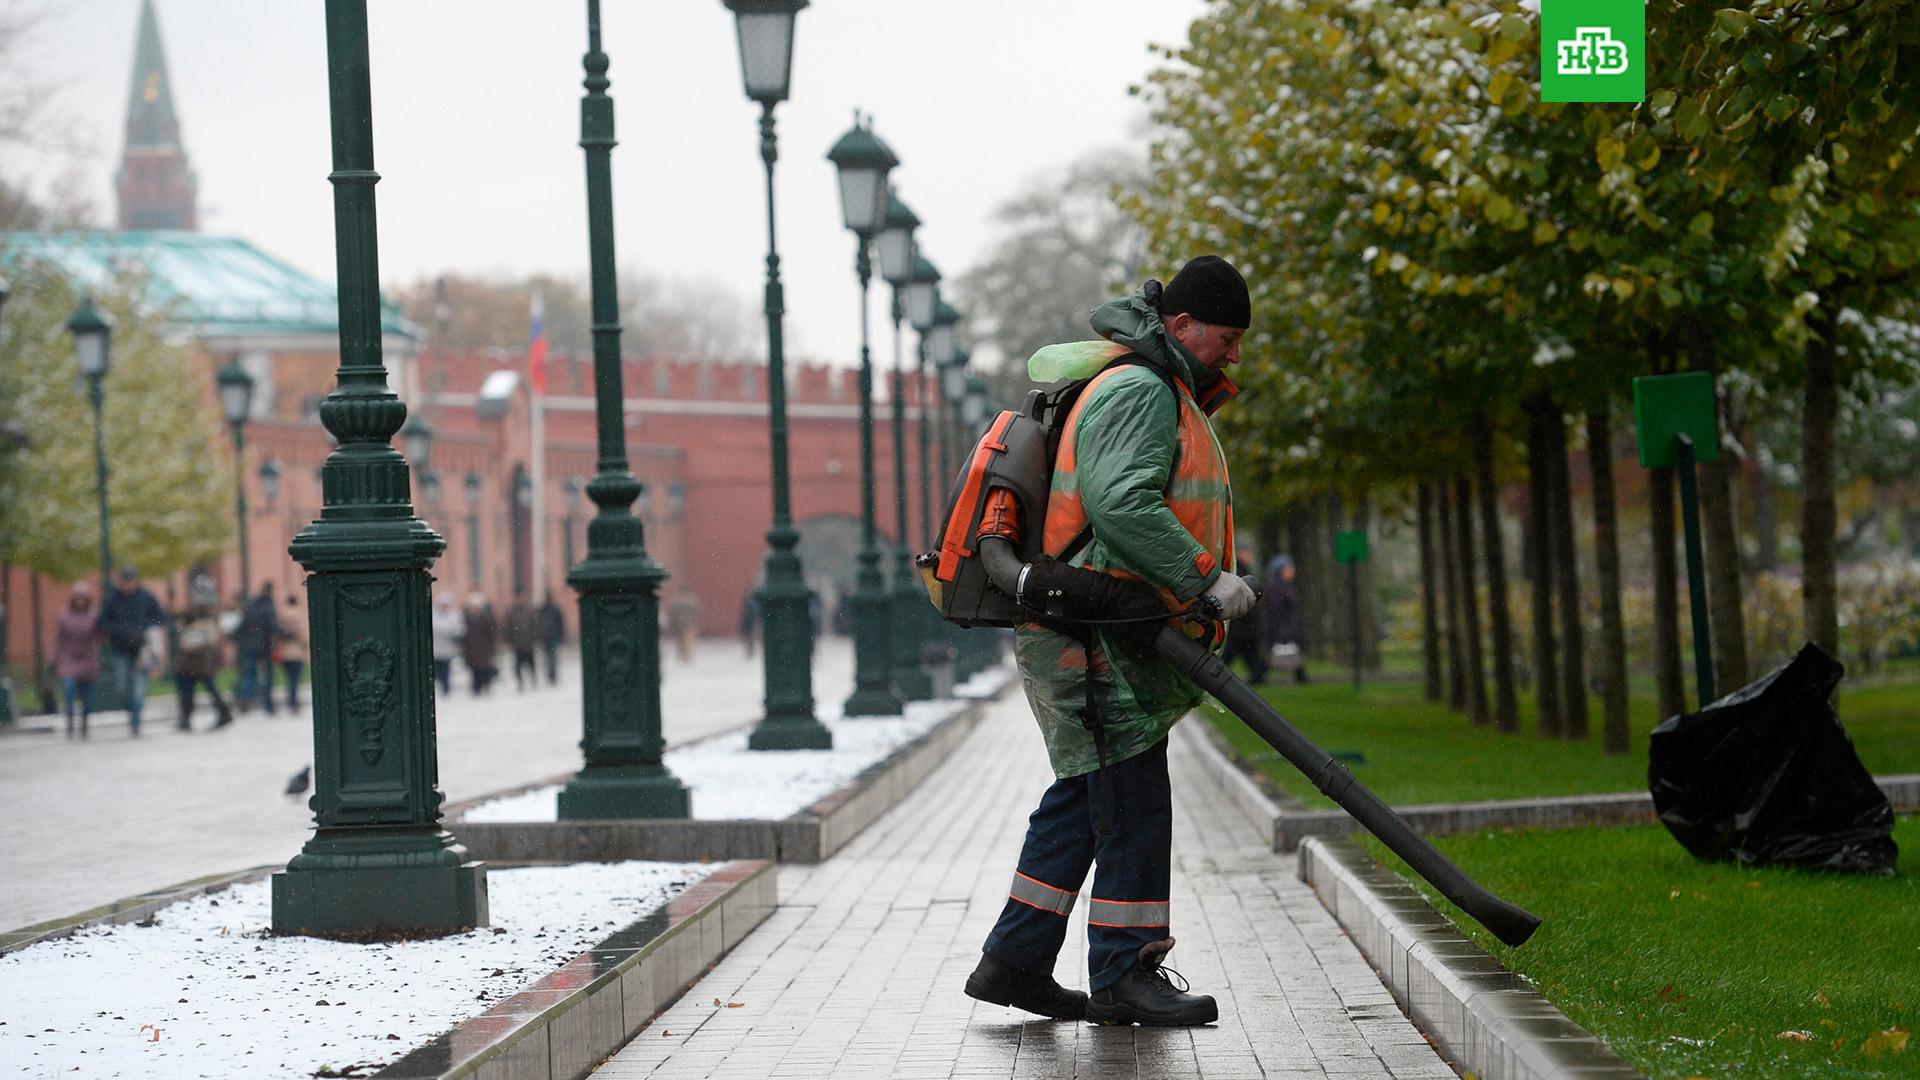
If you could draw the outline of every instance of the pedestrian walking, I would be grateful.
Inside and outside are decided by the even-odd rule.
[[[562,612],[549,593],[538,610],[540,644],[543,651],[549,684],[557,685],[557,659],[558,649],[565,639],[565,620]]]
[[[432,647],[435,676],[443,695],[451,695],[451,675],[454,660],[461,655],[462,643],[466,630],[465,618],[451,595],[443,593],[437,597],[431,620]]]
[[[756,645],[761,627],[761,613],[757,587],[748,591],[742,602],[738,627],[746,658],[750,659],[755,655]]]
[[[1032,815],[1005,906],[964,989],[969,996],[1053,1017],[1187,1027],[1217,1020],[1215,1000],[1189,991],[1163,964],[1172,947],[1170,898],[1172,813],[1166,742],[1172,726],[1204,698],[1194,683],[1120,626],[1049,627],[1026,623],[1017,632],[1015,656],[1056,777]],[[1085,568],[1152,586],[1171,614],[1204,598],[1229,621],[1251,610],[1255,594],[1231,569],[1235,551],[1228,470],[1209,416],[1235,392],[1224,370],[1239,360],[1239,340],[1250,323],[1250,294],[1238,271],[1217,256],[1191,260],[1163,291],[1156,283],[1094,311],[1093,328],[1127,350],[1092,378],[1065,419],[1044,522],[1020,522],[1020,528],[1043,527],[1045,556],[1021,569],[1018,577],[1059,575],[1053,566],[1074,546]],[[1087,921],[1089,995],[1061,988],[1051,974],[1088,870],[1094,874]],[[1018,513],[1010,492],[998,490],[1008,517]]]
[[[223,635],[212,604],[203,597],[190,600],[190,607],[181,620],[175,664],[175,673],[180,686],[178,729],[183,732],[192,731],[191,723],[196,707],[197,690],[203,685],[214,705],[216,717],[213,729],[223,728],[233,722],[233,713],[229,703],[223,699],[215,681],[221,662]]]
[[[119,690],[121,701],[127,711],[131,735],[138,738],[150,675],[160,662],[159,655],[149,644],[148,631],[165,628],[167,618],[157,598],[143,586],[137,569],[129,564],[119,570],[113,592],[103,600],[100,615],[100,627],[106,642],[104,677]]]
[[[1265,610],[1269,643],[1269,661],[1273,667],[1292,670],[1294,683],[1305,684],[1309,682],[1305,665],[1306,647],[1304,623],[1299,593],[1295,581],[1295,561],[1287,554],[1277,554],[1269,561],[1263,589],[1263,606]]]
[[[1249,685],[1260,685],[1264,681],[1269,662],[1265,609],[1260,605],[1255,605],[1254,609],[1242,618],[1234,620],[1228,626],[1226,646],[1221,658],[1230,665],[1236,659],[1242,660],[1247,668]],[[1256,567],[1244,552],[1236,560],[1235,574],[1252,575]]]
[[[491,685],[496,669],[494,662],[499,646],[499,626],[495,613],[483,594],[476,591],[470,594],[464,615],[465,627],[461,640],[463,657],[470,671],[472,691],[476,696],[485,694]]]
[[[283,634],[275,607],[273,582],[261,583],[259,591],[245,604],[235,638],[238,678],[235,696],[242,712],[249,711],[256,702],[261,703],[268,714],[273,715],[276,711],[272,695],[273,675],[272,650]]]
[[[504,635],[513,657],[513,668],[517,692],[526,692],[530,681],[535,689],[538,684],[538,673],[535,654],[539,644],[539,624],[537,611],[522,594],[517,596],[506,612]]]
[[[287,708],[296,713],[301,709],[300,688],[309,657],[307,621],[301,609],[298,592],[292,592],[286,597],[285,618],[282,623],[282,637],[278,644],[279,663],[287,686]]]
[[[87,739],[94,686],[100,675],[100,648],[105,639],[98,612],[94,610],[93,590],[86,582],[79,582],[72,587],[66,607],[57,618],[53,661],[56,677],[60,680],[65,714],[65,734],[68,739],[76,738],[76,713],[78,738]]]

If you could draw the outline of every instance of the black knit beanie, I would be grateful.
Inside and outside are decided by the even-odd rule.
[[[1250,327],[1251,315],[1249,290],[1241,274],[1225,259],[1211,254],[1190,259],[1161,293],[1158,308],[1163,320],[1185,312],[1203,323],[1243,329]]]

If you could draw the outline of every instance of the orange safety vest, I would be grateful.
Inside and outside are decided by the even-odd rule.
[[[1235,546],[1229,475],[1225,456],[1211,427],[1208,415],[1194,399],[1184,380],[1177,379],[1178,437],[1172,473],[1165,492],[1165,502],[1179,522],[1204,550],[1196,556],[1196,570],[1204,576],[1218,566],[1231,567]],[[1066,421],[1054,465],[1052,490],[1048,500],[1043,542],[1044,552],[1058,557],[1089,523],[1076,483],[1061,483],[1076,479],[1076,440],[1079,415],[1106,379],[1128,368],[1109,367],[1094,378],[1077,400]],[[1137,574],[1095,563],[1090,557],[1085,566],[1129,580],[1138,580]],[[1156,590],[1172,610],[1183,606],[1170,590]]]

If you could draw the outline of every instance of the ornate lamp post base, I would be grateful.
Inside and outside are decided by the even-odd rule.
[[[904,707],[889,682],[888,661],[891,653],[889,609],[891,605],[878,567],[879,553],[870,547],[860,553],[855,593],[848,600],[852,607],[855,634],[856,688],[843,707],[846,716],[899,716]]]
[[[905,701],[923,701],[933,698],[932,678],[921,662],[928,624],[925,615],[932,609],[925,592],[911,566],[911,557],[902,551],[890,598],[891,610],[890,678],[896,693]]]
[[[808,611],[812,594],[802,579],[799,561],[792,550],[799,537],[791,527],[776,526],[768,535],[773,548],[766,561],[766,583],[761,591],[766,714],[748,739],[751,750],[832,749],[832,733],[813,715],[811,685],[811,619]]]
[[[562,820],[582,820],[667,818],[684,819],[690,816],[689,792],[662,764],[587,765],[559,792],[558,817]]]
[[[448,833],[435,827],[402,827],[391,829],[322,829],[272,882],[272,923],[275,933],[357,938],[388,931],[451,934],[487,925],[489,914],[484,864],[467,860],[465,852]]]

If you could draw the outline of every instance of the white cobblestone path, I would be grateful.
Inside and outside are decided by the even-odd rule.
[[[595,1074],[597,1080],[858,1077],[1383,1077],[1442,1080],[1455,1076],[1404,1017],[1357,950],[1294,874],[1294,860],[1267,851],[1258,833],[1209,782],[1178,732],[1174,744],[1175,842],[1173,966],[1221,1002],[1221,1023],[1202,1029],[1097,1028],[1083,1023],[1028,1020],[1027,1014],[974,1002],[960,990],[1000,909],[1029,812],[1051,777],[1021,694],[1009,693],[954,756],[907,799],[822,867],[781,867],[781,908],[684,997]],[[1085,988],[1083,904],[1055,975],[1063,984]]]
[[[95,717],[89,742],[66,742],[58,733],[0,736],[0,929],[17,928],[193,878],[289,860],[312,831],[307,799],[282,796],[286,780],[311,759],[312,736],[309,716],[270,718],[257,711],[214,733],[210,706],[201,705],[192,735],[174,733],[172,703],[150,703],[139,740],[130,739],[122,712]],[[454,802],[578,768],[581,704],[577,665],[564,653],[559,686],[516,692],[509,657],[491,695],[471,697],[464,671],[456,671],[453,694],[436,705],[441,787]],[[663,656],[663,718],[670,745],[755,721],[762,712],[762,660],[745,658],[737,641],[711,638],[699,644],[691,661],[681,663],[669,647]],[[815,701],[839,704],[852,687],[852,654],[845,640],[823,637],[813,663]],[[21,726],[44,726],[47,718],[31,718]]]

